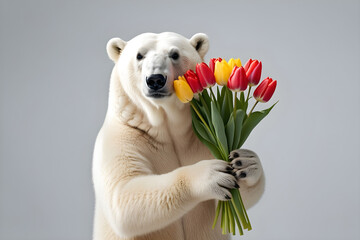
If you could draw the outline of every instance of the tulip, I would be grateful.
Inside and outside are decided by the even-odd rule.
[[[221,60],[223,61],[217,61],[216,60],[214,73],[217,84],[222,86],[227,84],[228,79],[232,71],[232,70],[229,65],[225,60]]]
[[[242,67],[235,66],[233,69],[233,70],[227,83],[227,87],[231,90],[235,91],[236,92],[240,91],[244,91],[247,89],[248,83],[248,78],[247,80],[245,69]]]
[[[258,101],[263,103],[269,101],[273,94],[276,88],[277,83],[276,79],[275,81],[271,80],[273,79],[268,77],[267,78],[263,80],[260,84],[255,90],[253,94],[254,98]]]
[[[175,80],[174,83],[174,89],[177,97],[178,97],[181,102],[186,103],[192,100],[193,96],[193,92],[189,85],[184,79],[184,77],[179,77],[179,80]]]
[[[198,77],[192,70],[188,70],[184,75],[184,78],[185,76],[187,82],[190,86],[193,92],[194,93],[198,93],[202,91],[203,89],[202,85],[201,85]]]
[[[235,59],[231,58],[228,62],[228,63],[232,70],[235,66],[240,67],[242,66],[241,62],[239,58]]]
[[[214,73],[215,68],[215,64],[217,61],[221,62],[222,60],[222,58],[212,58],[211,60],[210,58],[209,66],[213,73]]]
[[[249,81],[249,86],[254,86],[258,84],[260,80],[261,76],[262,67],[262,63],[257,60],[248,59],[250,60],[245,64],[244,68]]]
[[[196,72],[199,78],[200,83],[202,87],[202,88],[206,88],[210,87],[214,85],[216,81],[215,82],[215,77],[212,70],[209,67],[206,63],[202,62],[203,63],[198,63],[196,66]]]
[[[246,72],[249,68],[249,67],[253,60],[251,59],[249,59],[245,65],[244,68]]]

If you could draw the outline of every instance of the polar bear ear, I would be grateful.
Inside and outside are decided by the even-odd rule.
[[[190,42],[191,44],[196,50],[199,54],[201,58],[204,58],[205,54],[208,52],[209,46],[209,42],[208,37],[206,34],[202,33],[198,33],[191,37]]]
[[[108,55],[111,60],[115,62],[117,61],[120,55],[120,54],[124,48],[126,44],[126,42],[119,38],[113,38],[109,40],[106,47]]]

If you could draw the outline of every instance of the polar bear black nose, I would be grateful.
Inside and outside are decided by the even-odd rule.
[[[147,77],[146,79],[146,83],[149,88],[155,91],[156,91],[164,87],[166,83],[166,78],[161,74],[153,74],[149,76],[151,77]]]

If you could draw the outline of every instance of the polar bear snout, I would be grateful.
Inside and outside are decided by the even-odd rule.
[[[154,98],[160,98],[165,97],[171,95],[166,89],[165,87],[167,80],[167,76],[165,76],[161,74],[151,74],[150,76],[146,77],[146,83],[147,87],[148,87],[146,96]]]
[[[148,77],[146,77],[146,83],[150,90],[155,91],[157,91],[161,89],[165,86],[167,78],[168,77],[161,75],[163,74],[153,74]]]

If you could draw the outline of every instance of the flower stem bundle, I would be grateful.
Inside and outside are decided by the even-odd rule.
[[[220,58],[210,60],[209,66],[205,63],[196,64],[196,73],[190,69],[185,75],[174,81],[174,85],[175,93],[182,102],[190,102],[191,106],[193,130],[201,142],[206,145],[214,157],[229,162],[229,153],[233,150],[240,149],[252,131],[263,118],[267,116],[276,103],[266,110],[258,111],[254,112],[255,106],[260,102],[265,102],[269,101],[275,90],[277,82],[267,77],[254,91],[253,96],[256,102],[248,113],[248,106],[251,88],[259,83],[262,69],[262,64],[257,60],[250,59],[243,68],[239,59],[231,59],[227,62]],[[213,229],[220,217],[222,232],[224,234],[231,233],[235,236],[237,226],[240,235],[243,235],[243,229],[251,230],[252,228],[245,208],[240,193],[239,189],[231,189],[232,197],[230,201],[219,201],[216,209]],[[215,95],[212,89],[216,82],[218,84]],[[245,98],[245,90],[248,89],[247,97]],[[198,96],[193,98],[194,94]]]

